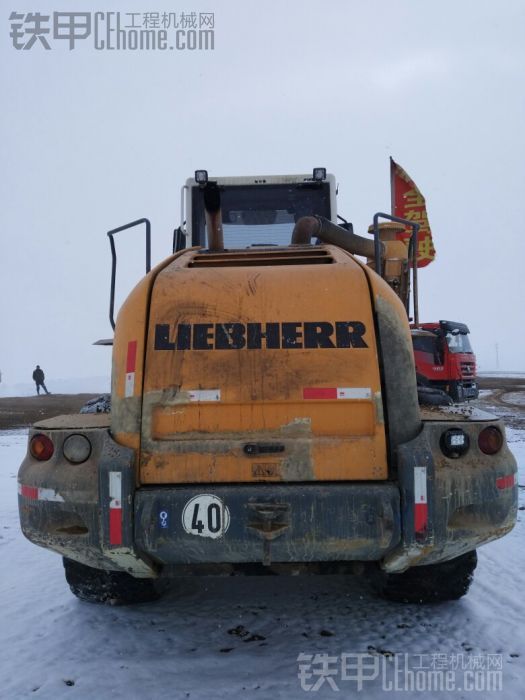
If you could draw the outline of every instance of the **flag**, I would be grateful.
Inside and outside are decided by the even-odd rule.
[[[424,267],[434,260],[436,254],[432,239],[426,208],[425,199],[409,175],[390,157],[391,189],[391,209],[392,215],[409,220],[420,225],[418,236],[417,267]],[[407,242],[412,232],[411,228],[407,227],[404,232],[398,234],[397,239]]]

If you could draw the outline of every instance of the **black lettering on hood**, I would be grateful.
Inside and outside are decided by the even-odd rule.
[[[286,322],[244,323],[235,322],[219,323],[171,324],[162,323],[155,325],[154,350],[240,350],[275,349],[368,348],[364,337],[367,331],[365,324],[359,320],[330,322],[324,321],[312,322],[290,321]]]

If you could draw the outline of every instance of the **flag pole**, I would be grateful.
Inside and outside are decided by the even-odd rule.
[[[390,155],[390,173],[391,195],[391,214],[396,216],[395,205],[395,162]]]

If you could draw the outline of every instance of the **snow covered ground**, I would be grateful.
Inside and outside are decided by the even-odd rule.
[[[142,606],[115,608],[84,604],[71,595],[64,579],[60,557],[26,542],[18,527],[16,474],[26,448],[26,432],[0,432],[0,552],[1,556],[0,697],[9,700],[24,698],[154,699],[255,697],[259,698],[416,697],[521,699],[525,682],[525,567],[523,510],[512,534],[479,549],[479,563],[470,593],[460,601],[423,607],[388,603],[375,598],[364,581],[356,577],[272,577],[185,579],[160,602]],[[525,485],[525,431],[508,430],[508,438],[520,465],[520,484]],[[369,680],[362,680],[361,691],[353,665],[359,660]],[[303,676],[300,680],[298,657],[302,654]],[[520,488],[521,505],[525,505],[525,492]],[[497,674],[487,674],[487,665]]]

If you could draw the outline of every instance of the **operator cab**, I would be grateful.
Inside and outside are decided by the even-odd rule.
[[[207,236],[204,197],[204,187],[209,182],[216,182],[220,192],[223,236],[225,249],[237,249],[252,246],[288,246],[296,222],[303,216],[319,215],[337,223],[336,196],[336,184],[334,175],[327,174],[325,168],[315,168],[312,175],[305,174],[282,176],[232,177],[208,178],[207,171],[196,171],[194,178],[189,178],[182,190],[182,224],[175,232],[174,251],[193,246],[207,247]]]

